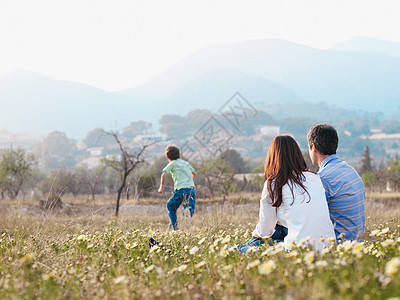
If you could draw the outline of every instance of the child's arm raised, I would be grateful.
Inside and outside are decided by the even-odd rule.
[[[161,178],[160,181],[160,186],[158,190],[158,191],[161,195],[163,192],[163,190],[166,178],[166,172],[162,172]]]

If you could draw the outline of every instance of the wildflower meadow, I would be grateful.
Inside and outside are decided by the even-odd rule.
[[[242,257],[233,246],[247,241],[257,221],[257,214],[211,212],[195,214],[191,226],[177,231],[168,231],[166,218],[151,218],[98,216],[71,217],[58,215],[34,216],[24,216],[2,212],[0,240],[0,299],[7,299],[319,299],[388,299],[400,297],[400,230],[398,209],[392,209],[388,214],[377,214],[377,207],[369,205],[368,210],[367,229],[362,242],[346,241],[340,244],[333,242],[320,253],[307,245],[307,239],[293,245],[290,251],[285,250],[282,243],[252,248]],[[156,239],[161,244],[149,247],[149,237]]]

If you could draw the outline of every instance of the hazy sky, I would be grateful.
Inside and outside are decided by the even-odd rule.
[[[373,37],[400,42],[400,0],[381,0],[377,1],[361,0],[275,0],[245,1],[223,0],[218,1],[160,0],[155,1],[113,0],[0,0],[0,75],[18,69],[29,70],[60,79],[86,83],[106,90],[113,91],[133,87],[150,79],[178,61],[205,46],[221,43],[237,42],[250,39],[280,38],[318,48],[327,48],[355,36]]]

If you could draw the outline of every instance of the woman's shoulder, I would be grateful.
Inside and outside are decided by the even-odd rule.
[[[318,180],[319,182],[320,178],[319,175],[311,171],[303,171],[303,175],[305,176],[306,180]]]
[[[310,190],[311,188],[312,190],[316,189],[318,190],[323,189],[323,186],[319,175],[313,172],[307,171],[308,172],[303,172],[303,173],[305,177],[305,183],[306,187]]]

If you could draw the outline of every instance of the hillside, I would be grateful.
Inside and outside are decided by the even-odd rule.
[[[81,138],[90,130],[96,127],[102,127],[110,129],[118,122],[125,120],[127,114],[123,109],[127,100],[121,98],[114,94],[86,85],[77,83],[58,80],[35,73],[23,71],[16,71],[0,77],[0,97],[2,105],[5,109],[0,110],[1,127],[14,132],[33,132],[37,134],[45,134],[55,130],[63,131],[76,138]]]
[[[345,51],[363,51],[374,52],[395,57],[400,57],[400,43],[388,41],[380,40],[382,39],[368,38],[359,36],[338,44],[331,48],[332,50]]]
[[[315,110],[307,107],[323,102],[329,107],[333,106],[350,111],[381,112],[385,115],[397,119],[400,106],[400,57],[394,57],[400,47],[398,43],[362,38],[356,38],[327,50],[320,50],[282,40],[254,40],[237,43],[209,46],[180,61],[145,84],[126,90],[112,93],[83,84],[59,80],[31,72],[17,71],[0,76],[0,100],[4,108],[0,113],[0,128],[13,132],[29,132],[43,135],[55,130],[65,131],[68,136],[79,139],[83,138],[87,132],[97,127],[107,129],[121,129],[136,120],[145,120],[152,123],[156,129],[161,116],[167,114],[178,114],[183,115],[194,109],[207,109],[215,113],[237,90],[253,105],[260,110],[272,109],[276,115],[295,116],[301,110],[303,117],[313,118]],[[327,110],[318,116],[333,119]]]
[[[137,98],[142,97],[158,99],[169,99],[173,105],[177,105],[179,98],[173,99],[174,90],[183,89],[195,78],[212,70],[223,70],[241,72],[250,76],[261,77],[280,85],[306,101],[312,103],[324,102],[353,110],[381,111],[386,114],[391,112],[400,104],[400,58],[391,57],[380,53],[327,50],[319,50],[281,40],[253,40],[239,43],[212,46],[202,49],[178,63],[146,84],[120,92],[124,96],[129,95]],[[201,85],[205,85],[208,81],[205,77],[203,82],[198,81],[198,86],[191,88],[199,90]],[[213,96],[205,91],[200,98],[205,99]]]
[[[253,76],[241,72],[224,70],[218,70],[214,69],[197,76],[183,86],[175,90],[170,96],[165,99],[153,100],[153,103],[157,103],[157,107],[161,108],[164,113],[185,114],[194,109],[207,109],[211,111],[217,111],[234,93],[238,91],[253,105],[261,109],[268,103],[298,103],[304,100],[292,92],[292,91],[261,76]]]

